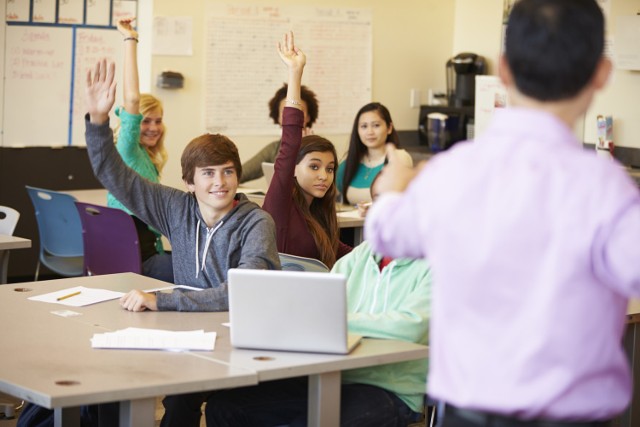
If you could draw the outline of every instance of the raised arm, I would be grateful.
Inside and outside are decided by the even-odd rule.
[[[124,108],[130,114],[135,115],[139,114],[140,95],[137,59],[137,51],[138,35],[137,31],[133,28],[132,24],[135,18],[126,18],[118,21],[117,28],[124,38],[125,51],[124,62],[123,88],[124,100]]]
[[[103,124],[109,121],[109,113],[115,101],[116,83],[114,78],[115,70],[115,63],[107,63],[106,59],[102,59],[96,63],[93,69],[87,72],[87,77],[85,93],[85,101],[89,116],[90,122],[94,124]]]
[[[278,53],[281,59],[287,67],[288,71],[288,79],[287,98],[285,102],[286,106],[296,108],[301,110],[301,80],[304,67],[306,63],[306,56],[300,49],[295,46],[293,32],[290,31],[284,35],[284,40],[278,43]]]
[[[293,33],[289,32],[285,36],[282,42],[278,42],[277,51],[288,70],[288,86],[286,104],[283,114],[282,123],[282,137],[279,152],[275,162],[275,172],[264,201],[263,208],[273,216],[278,230],[278,242],[286,240],[289,221],[290,207],[293,202],[292,191],[293,191],[296,159],[301,143],[303,123],[303,115],[301,107],[301,80],[304,66],[306,62],[306,56],[294,45]]]

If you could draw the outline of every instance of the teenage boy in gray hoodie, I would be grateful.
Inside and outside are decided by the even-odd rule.
[[[281,269],[276,244],[275,225],[270,215],[248,200],[245,195],[236,193],[242,170],[236,146],[226,136],[206,134],[193,139],[183,151],[181,160],[183,180],[188,188],[187,192],[147,181],[125,165],[114,147],[112,130],[109,126],[109,113],[115,101],[115,66],[102,59],[87,76],[86,99],[88,111],[86,122],[86,137],[88,152],[95,175],[106,188],[141,220],[157,229],[171,241],[175,284],[203,288],[197,291],[150,294],[135,290],[122,297],[120,303],[126,310],[228,311],[227,272],[230,268],[265,269]]]

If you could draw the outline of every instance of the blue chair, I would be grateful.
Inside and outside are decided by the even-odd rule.
[[[297,256],[283,253],[279,253],[280,262],[283,270],[292,271],[323,272],[328,272],[331,270],[323,263],[316,259]]]
[[[138,236],[133,218],[123,210],[85,203],[75,201],[75,204],[80,217],[84,247],[84,274],[88,276],[126,272],[142,274],[141,256]]]
[[[79,215],[74,203],[75,198],[67,194],[50,190],[26,186],[29,195],[34,206],[36,219],[38,226],[40,241],[39,257],[34,279],[38,280],[40,265],[43,264],[52,271],[63,277],[70,277],[83,276],[83,253],[82,230]]]

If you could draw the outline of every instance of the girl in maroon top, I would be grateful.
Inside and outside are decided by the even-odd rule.
[[[337,259],[350,251],[352,248],[340,242],[335,203],[336,194],[335,171],[337,164],[337,156],[335,148],[332,143],[324,138],[314,135],[303,137],[304,115],[301,109],[300,96],[301,79],[306,59],[305,55],[294,45],[293,34],[288,33],[283,43],[279,43],[278,53],[288,69],[288,83],[286,105],[283,112],[282,125],[282,140],[279,152],[275,162],[275,171],[264,201],[263,208],[271,214],[276,224],[277,242],[278,252],[318,259],[331,268]]]

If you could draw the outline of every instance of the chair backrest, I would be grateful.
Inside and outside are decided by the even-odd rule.
[[[0,206],[0,234],[8,235],[12,236],[21,213],[12,208],[4,206]]]
[[[331,270],[326,265],[319,260],[311,258],[302,257],[283,253],[279,253],[280,262],[283,270],[294,271],[321,272],[328,272]]]
[[[78,213],[74,204],[75,198],[67,194],[50,190],[26,186],[28,192],[34,206],[39,231],[41,255],[43,249],[55,256],[66,257],[83,256],[82,230]]]
[[[127,272],[142,273],[140,248],[138,236],[133,218],[123,210],[79,202],[75,203],[82,225],[82,235],[84,243],[84,267],[85,275],[97,275]]]

